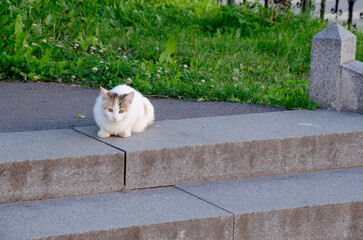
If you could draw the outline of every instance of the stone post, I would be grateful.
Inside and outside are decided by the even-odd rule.
[[[310,88],[309,92],[310,96],[310,101],[317,102],[321,108],[337,110],[344,110],[342,106],[341,99],[342,92],[341,91],[342,86],[341,69],[342,65],[355,60],[356,46],[356,36],[338,24],[334,23],[325,29],[317,34],[312,38],[311,55],[310,84]]]

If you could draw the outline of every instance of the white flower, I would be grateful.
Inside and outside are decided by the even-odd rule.
[[[93,72],[97,72],[98,70],[98,68],[97,67],[93,67],[92,70]]]
[[[240,68],[243,69],[243,64],[240,64]]]
[[[104,63],[102,60],[100,62],[101,64]]]
[[[234,69],[234,75],[238,75],[239,74],[239,70],[238,69]]]
[[[71,78],[73,80],[77,77],[74,75],[72,75]]]
[[[32,25],[33,27],[37,27],[38,25],[34,23]]]
[[[156,47],[156,50],[159,50],[159,47]]]
[[[133,82],[131,78],[127,78],[127,84],[131,84]]]
[[[201,83],[203,83],[204,85],[205,81],[204,78],[203,80],[202,78]]]
[[[160,74],[158,74],[155,76],[159,79],[160,78]]]
[[[162,71],[160,69],[156,71],[159,73]]]
[[[94,41],[98,41],[98,38],[94,38]]]
[[[103,50],[101,49],[98,51],[101,53],[103,53]]]
[[[115,57],[119,58],[122,57],[118,55]]]
[[[37,44],[33,42],[32,44],[33,46],[37,46]]]
[[[210,68],[207,70],[211,71],[214,69]]]
[[[127,56],[125,55],[122,57],[126,60],[127,60]]]
[[[233,77],[233,80],[238,80],[238,78],[237,77]]]
[[[90,48],[91,52],[92,51],[96,50],[96,47],[92,46]]]
[[[110,69],[108,68],[110,67],[106,66],[106,70]]]
[[[209,86],[212,88],[214,88],[214,85]]]
[[[27,48],[29,46],[26,44],[24,44],[24,47]]]
[[[121,47],[118,47],[117,50],[120,51],[121,51]]]
[[[184,69],[187,69],[189,67],[187,65],[183,65]]]
[[[74,45],[77,49],[80,45],[78,43],[75,43]]]
[[[210,79],[210,81],[214,82],[214,79]]]
[[[47,43],[47,40],[46,39],[42,39],[43,44],[44,43]]]
[[[166,71],[165,69],[165,73],[168,73],[167,69]]]
[[[60,44],[57,44],[56,47],[62,47],[60,48],[64,47]]]

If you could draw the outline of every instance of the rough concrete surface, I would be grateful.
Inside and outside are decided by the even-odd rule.
[[[64,239],[109,239],[233,239],[233,216],[227,212],[175,188],[164,188],[125,193],[104,194],[91,196],[56,199],[22,203],[0,205],[0,239],[23,239],[27,238]]]
[[[292,175],[245,179],[231,181],[199,184],[193,185],[177,186],[181,189],[231,212],[235,215],[235,239],[363,239],[363,190],[362,186],[363,178],[363,168],[350,169]]]
[[[353,61],[353,62],[343,65],[341,71],[341,78],[343,79],[341,87],[341,100],[340,98],[342,110],[354,112],[363,113],[363,62],[357,61]]]
[[[66,129],[64,130],[53,130],[32,132],[10,133],[0,133],[0,203],[8,202],[25,201],[47,198],[92,194],[113,191],[117,191],[123,188],[124,182],[124,153],[86,136],[73,130]]]
[[[342,203],[320,206],[302,207],[298,208],[278,210],[237,215],[235,218],[235,239],[251,240],[256,239],[272,240],[279,239],[292,239],[296,240],[317,239],[342,240],[363,239],[363,201],[351,203]]]
[[[363,166],[363,115],[325,111],[287,111],[276,113],[266,113],[177,120],[157,121],[153,126],[142,133],[133,135],[129,138],[124,139],[117,137],[113,137],[101,140],[126,152],[126,186],[131,189],[203,182],[233,179],[245,177],[270,175],[351,167]],[[85,127],[76,129],[96,138],[97,127]]]
[[[341,110],[340,101],[340,88],[341,84],[340,67],[341,65],[355,60],[356,48],[356,36],[338,24],[334,23],[317,34],[312,38],[311,51],[311,64],[309,85],[310,83],[309,91],[310,101],[317,102],[322,108],[329,109]]]
[[[246,179],[134,191],[129,193],[118,193],[27,202],[0,205],[0,239],[122,239],[289,239],[362,239],[363,207],[363,190],[360,185],[363,180],[363,168],[330,171]]]
[[[12,82],[0,81],[0,132],[11,132],[32,131],[70,128],[82,126],[87,126],[95,124],[92,111],[95,100],[99,93],[99,89],[90,89],[61,84],[31,82],[27,83],[21,82]],[[150,99],[155,109],[156,120],[175,119],[241,114],[277,111],[282,111],[283,109],[255,105],[218,102],[204,102],[182,101],[163,99]],[[80,113],[85,118],[77,118]]]

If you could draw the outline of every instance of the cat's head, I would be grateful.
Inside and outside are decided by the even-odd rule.
[[[135,92],[131,92],[126,94],[119,95],[116,93],[107,90],[101,87],[100,86],[101,90],[100,96],[102,97],[102,105],[105,116],[107,117],[109,121],[114,121],[112,122],[120,121],[127,115],[131,105],[134,98]]]

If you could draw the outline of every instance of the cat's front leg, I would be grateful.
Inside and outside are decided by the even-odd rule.
[[[125,138],[132,136],[131,135],[131,129],[127,129],[123,131],[118,134],[120,137]]]
[[[101,127],[100,130],[98,132],[98,137],[102,138],[106,138],[110,137],[110,133],[109,133],[103,129]]]

